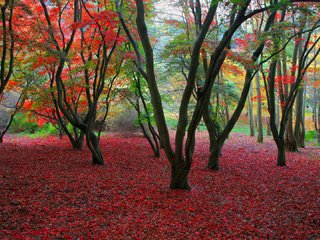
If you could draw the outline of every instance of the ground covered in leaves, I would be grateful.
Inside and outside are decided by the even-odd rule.
[[[276,148],[270,139],[263,144],[257,144],[253,138],[240,135],[232,135],[224,148],[220,171],[213,172],[206,169],[206,162],[208,155],[208,144],[206,135],[201,135],[197,144],[195,159],[189,179],[192,190],[188,192],[169,189],[170,167],[165,157],[158,159],[153,158],[146,140],[140,137],[125,138],[107,135],[102,141],[102,148],[105,154],[106,166],[94,166],[90,164],[90,154],[86,149],[82,152],[72,150],[66,139],[59,140],[55,137],[36,139],[17,137],[11,137],[0,146],[0,239],[231,239],[320,239],[320,149],[309,147],[302,149],[300,153],[288,153],[288,167],[276,167]]]

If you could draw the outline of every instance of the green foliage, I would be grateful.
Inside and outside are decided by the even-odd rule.
[[[23,132],[28,133],[33,133],[37,130],[39,129],[39,128],[34,118],[34,117],[26,115],[27,114],[21,113],[17,113],[11,125],[9,132],[12,133],[19,133]]]
[[[40,130],[36,132],[38,134],[42,136],[56,135],[58,131],[57,130],[51,123],[48,123],[44,124],[42,128],[38,129]]]
[[[233,133],[241,133],[246,135],[250,135],[250,128],[248,124],[242,125],[244,124],[237,123],[233,129],[232,130]]]
[[[168,118],[167,117],[166,122],[169,128],[174,129],[176,129],[178,121],[177,119]]]
[[[33,138],[46,137],[48,136],[57,135],[57,129],[50,123],[45,123],[42,128],[38,128],[35,132],[31,134],[28,132],[24,132],[20,133],[20,135],[24,135]]]
[[[305,135],[305,140],[307,141],[311,141],[315,140],[317,136],[317,132],[315,131],[307,131]]]

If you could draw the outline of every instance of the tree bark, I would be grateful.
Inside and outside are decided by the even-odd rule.
[[[84,131],[80,130],[80,134],[75,135],[74,142],[72,144],[73,149],[76,150],[82,150],[83,146],[84,138],[85,134]]]
[[[1,57],[0,66],[0,94],[2,94],[5,88],[8,83],[13,72],[15,57],[15,42],[13,28],[13,12],[15,4],[15,0],[6,0],[2,1],[1,8],[1,33],[2,37],[1,42],[1,49],[0,53]]]
[[[267,116],[265,120],[266,120],[267,131],[265,132],[267,132],[267,136],[271,136],[272,135],[270,125],[270,118],[268,117]],[[276,126],[278,125],[276,124],[275,124]]]
[[[317,121],[316,119],[317,123],[317,127],[318,125],[317,131],[318,139],[318,143],[320,143],[320,104],[318,104],[318,108]]]
[[[208,168],[212,170],[219,170],[220,168],[220,162],[219,160],[221,155],[221,151],[222,147],[220,143],[216,141],[216,143],[212,146],[211,146],[210,150],[210,154],[208,162]]]
[[[278,149],[277,164],[279,166],[286,166],[286,161],[285,146],[285,142],[281,139],[279,139],[277,143],[276,141],[277,149]]]
[[[305,147],[305,145],[304,140],[305,136],[304,116],[304,110],[303,110],[305,106],[304,101],[304,96],[305,90],[304,92],[304,87],[301,87],[298,92],[296,102],[296,109],[295,114],[296,116],[294,133],[297,144],[297,147]]]
[[[210,155],[208,161],[208,168],[214,170],[219,170],[219,158],[221,154],[221,147],[218,141],[219,136],[220,132],[220,128],[218,124],[212,119],[210,115],[211,111],[211,105],[209,102],[208,108],[205,109],[203,115],[203,119],[207,128],[209,134],[210,144]]]
[[[257,141],[259,143],[263,143],[263,131],[262,114],[262,100],[261,93],[260,80],[259,73],[257,73],[256,76],[256,89],[258,98],[257,101],[257,126],[258,130]]]
[[[275,108],[276,106],[275,112],[276,110],[276,127],[279,128],[280,122],[280,107],[281,109],[280,105],[281,103],[279,99],[276,101],[276,105]],[[271,136],[271,134],[267,133],[268,136]]]
[[[250,132],[250,136],[255,136],[255,127],[254,123],[253,108],[253,103],[251,99],[252,99],[252,87],[250,87],[249,95],[247,99],[248,103],[248,114],[249,118]]]
[[[102,165],[104,164],[104,160],[101,152],[98,138],[94,133],[93,131],[90,131],[86,134],[86,138],[87,144],[89,148],[92,155],[92,162],[93,164]]]
[[[287,123],[286,128],[285,140],[286,150],[290,152],[296,152],[298,151],[296,139],[295,140],[293,129],[293,124],[292,120],[293,116],[292,109],[291,109],[288,115],[288,119]]]
[[[187,180],[188,173],[189,171],[188,166],[183,165],[179,166],[175,166],[174,163],[171,167],[171,177],[170,188],[173,189],[189,190],[191,189],[188,183],[188,178]]]

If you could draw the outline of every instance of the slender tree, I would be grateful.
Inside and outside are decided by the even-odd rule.
[[[257,72],[256,77],[256,90],[258,98],[257,99],[257,126],[258,124],[257,130],[258,128],[257,141],[259,143],[263,143],[263,135],[262,110],[262,96],[261,92],[260,81],[259,72]]]
[[[133,79],[135,100],[131,100],[128,96],[126,98],[134,108],[136,111],[138,115],[138,122],[144,136],[147,140],[153,152],[155,158],[156,157],[160,157],[160,148],[159,135],[153,125],[152,122],[151,110],[149,109],[143,92],[140,73],[139,72],[137,73],[133,73]]]
[[[3,4],[0,5],[1,7],[1,40],[2,42],[1,47],[1,51],[0,74],[0,96],[1,96],[13,72],[14,62],[15,42],[15,38],[13,30],[13,20],[14,4],[14,0],[5,0]]]
[[[320,20],[318,19],[313,25],[310,29],[304,31],[305,35],[305,39],[297,68],[297,73],[289,91],[286,100],[282,106],[282,112],[279,129],[277,128],[276,123],[276,111],[275,106],[276,102],[275,87],[275,80],[276,76],[277,64],[279,60],[277,57],[269,57],[271,61],[269,69],[268,81],[264,73],[263,75],[265,86],[267,91],[268,109],[270,116],[270,125],[273,137],[278,149],[277,166],[286,166],[285,145],[285,135],[286,127],[290,112],[292,112],[292,108],[296,97],[298,93],[301,83],[308,68],[315,59],[320,52],[320,48],[316,50],[316,54],[310,58],[309,56],[311,52],[315,49],[317,45],[320,40],[320,37],[316,38],[315,41],[311,41],[311,37],[316,29],[320,28]],[[288,44],[297,34],[292,35],[286,43],[281,47],[280,45],[279,38],[276,37],[276,30],[272,33],[274,44],[274,52],[279,52],[284,50]]]
[[[255,136],[255,122],[253,112],[253,105],[252,96],[253,98],[252,86],[250,89],[248,99],[247,97],[248,109],[249,122],[250,128],[250,136]]]

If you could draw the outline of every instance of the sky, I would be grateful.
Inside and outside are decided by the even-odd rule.
[[[159,15],[174,15],[178,13],[177,8],[173,6],[172,5],[173,2],[177,2],[174,0],[160,0],[156,3],[156,8],[158,13],[159,11]]]

